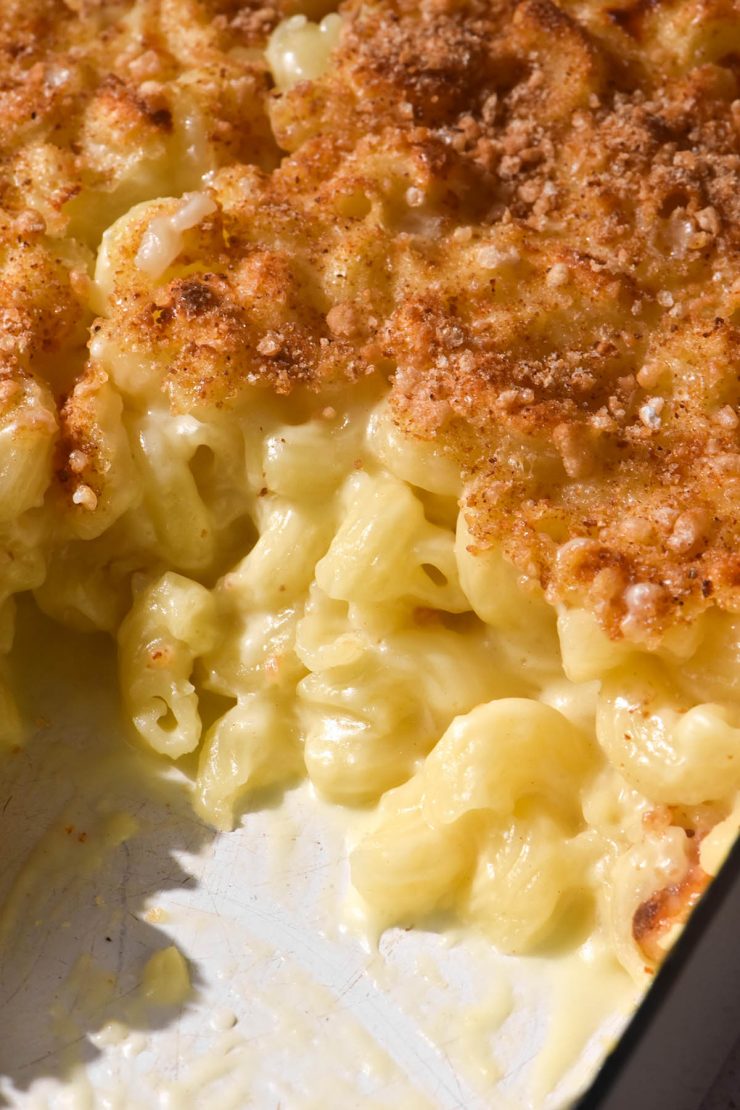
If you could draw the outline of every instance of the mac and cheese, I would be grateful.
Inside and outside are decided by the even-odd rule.
[[[736,834],[740,777],[740,533],[738,173],[740,19],[726,0],[655,4],[590,0],[374,0],[367,2],[174,0],[61,5],[51,0],[9,0],[0,15],[0,590],[3,651],[12,645],[13,594],[33,589],[40,607],[64,623],[117,636],[124,710],[140,740],[171,760],[198,751],[193,804],[216,827],[233,826],[249,792],[305,774],[329,800],[377,808],[373,826],[351,853],[352,882],[384,922],[416,923],[443,908],[476,925],[506,952],[535,951],[570,913],[610,937],[618,957],[638,978],[655,965]],[[6,685],[0,687],[1,739],[16,744],[20,726]]]

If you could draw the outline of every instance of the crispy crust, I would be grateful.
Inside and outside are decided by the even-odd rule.
[[[449,157],[434,168],[434,187],[421,184],[424,216],[437,230],[410,236],[402,265],[416,280],[399,283],[383,333],[383,352],[398,368],[393,385],[397,418],[413,434],[437,438],[459,455],[467,476],[466,500],[471,527],[480,545],[501,544],[524,573],[539,580],[551,599],[592,607],[612,635],[652,640],[673,620],[689,618],[711,603],[737,610],[740,573],[738,546],[738,238],[740,227],[737,54],[740,10],[731,3],[576,3],[464,4],[449,3],[361,5],[348,28],[338,70],[327,76],[322,91],[298,89],[278,113],[279,133],[288,137],[344,112],[342,142],[358,151],[369,128],[416,136],[430,164],[441,140]],[[454,158],[457,181],[447,192]]]
[[[149,365],[149,379],[177,410],[234,404],[253,386],[332,388],[374,372],[390,376],[397,422],[411,435],[436,440],[461,460],[470,526],[478,546],[501,545],[524,575],[541,583],[550,600],[588,606],[612,636],[653,642],[672,622],[690,619],[711,605],[740,610],[739,494],[740,296],[739,9],[731,0],[498,0],[388,0],[343,4],[343,35],[327,75],[279,97],[270,93],[265,64],[252,51],[292,5],[185,0],[112,4],[13,1],[0,16],[0,121],[5,153],[0,199],[13,212],[29,207],[42,214],[49,234],[83,236],[84,214],[100,206],[100,228],[136,200],[194,187],[170,169],[187,145],[182,115],[197,116],[214,174],[209,188],[219,210],[188,234],[176,268],[155,284],[136,271],[135,254],[145,226],[133,220],[98,336],[105,340],[110,374],[118,351]],[[143,151],[151,175],[131,188],[130,170]],[[78,427],[72,397],[62,418]]]
[[[711,881],[711,876],[704,871],[700,863],[700,846],[704,838],[724,815],[711,807],[700,807],[692,812],[673,810],[666,807],[648,812],[644,820],[647,827],[659,831],[672,825],[683,828],[687,835],[686,871],[680,880],[658,890],[638,906],[632,918],[632,937],[653,966],[660,964],[665,954],[668,937],[673,928],[685,923]]]

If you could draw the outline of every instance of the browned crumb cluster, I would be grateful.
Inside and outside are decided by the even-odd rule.
[[[139,200],[201,187],[202,172],[218,209],[188,234],[176,266],[155,282],[135,270],[136,233],[97,328],[111,352],[140,359],[173,408],[193,410],[235,403],[255,384],[286,392],[299,384],[330,390],[374,372],[391,378],[396,419],[411,435],[436,440],[461,460],[470,525],[479,546],[501,545],[523,574],[541,583],[551,600],[590,607],[611,635],[649,640],[712,605],[740,610],[740,330],[740,8],[735,0],[353,0],[340,5],[343,33],[325,76],[278,96],[259,50],[278,19],[297,10],[319,19],[331,5],[229,0],[9,1],[0,12],[0,201],[16,223],[3,237],[9,266],[20,266],[15,301],[33,371],[46,376],[43,351],[79,348],[71,305],[86,303],[84,254],[104,226]],[[71,452],[85,422],[73,392],[63,411]],[[47,275],[42,307],[24,276],[34,265]],[[92,362],[83,394],[111,369]]]
[[[666,830],[671,826],[683,828],[687,838],[687,869],[682,879],[658,890],[638,906],[632,921],[632,936],[646,958],[655,966],[662,962],[670,942],[669,937],[672,929],[685,923],[711,881],[711,876],[703,870],[700,860],[700,847],[704,838],[726,815],[721,806],[708,805],[689,811],[663,806],[647,812],[643,819],[647,828],[659,833]]]

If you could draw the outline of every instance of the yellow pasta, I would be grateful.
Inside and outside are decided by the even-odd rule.
[[[195,802],[198,812],[216,827],[227,829],[234,826],[239,801],[249,792],[284,780],[298,774],[301,764],[296,725],[291,718],[290,707],[269,694],[245,694],[205,734],[200,753],[198,772],[195,788]]]
[[[170,760],[197,753],[192,795],[199,814],[220,828],[232,827],[251,792],[304,775],[333,802],[378,808],[352,859],[352,880],[381,923],[414,923],[441,911],[473,924],[506,952],[534,951],[577,906],[637,978],[657,963],[735,834],[740,773],[740,625],[737,596],[738,413],[736,241],[736,31],[723,0],[607,8],[597,0],[399,4],[278,0],[262,7],[202,0],[62,5],[33,0],[54,30],[0,65],[0,309],[0,745],[16,744],[22,731],[3,667],[12,647],[13,595],[29,590],[55,620],[117,638],[124,713],[142,742]],[[23,45],[22,3],[9,8],[8,25]]]
[[[266,48],[266,56],[278,86],[283,91],[304,80],[320,76],[326,69],[329,55],[337,40],[341,19],[337,14],[333,13],[326,16],[318,23],[309,22],[304,14],[295,15],[278,25]]]
[[[156,751],[174,758],[196,749],[201,737],[201,723],[196,690],[190,680],[195,659],[212,646],[216,633],[215,607],[211,596],[202,586],[173,573],[169,573],[140,593],[119,631],[121,679],[126,709],[137,731]]]
[[[618,767],[628,781],[656,801],[683,804],[696,804],[731,794],[740,784],[740,707],[718,704],[692,704],[681,697],[674,684],[665,678],[654,664],[643,663],[637,670],[626,669],[604,680],[597,717],[597,732],[611,762]]]

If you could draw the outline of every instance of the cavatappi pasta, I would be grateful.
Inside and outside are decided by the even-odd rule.
[[[474,924],[505,952],[532,952],[572,919],[608,935],[621,962],[639,978],[656,964],[737,833],[740,780],[740,606],[733,601],[730,536],[739,416],[725,367],[734,356],[737,289],[729,243],[718,247],[732,200],[727,188],[699,207],[693,173],[707,150],[719,167],[737,107],[729,38],[739,30],[727,4],[651,5],[617,4],[613,21],[602,4],[530,0],[512,5],[371,3],[251,5],[190,0],[93,5],[72,24],[44,0],[31,0],[39,73],[15,75],[17,103],[0,91],[3,134],[0,431],[0,649],[12,647],[13,595],[32,589],[41,608],[63,623],[117,637],[124,712],[141,741],[170,760],[197,753],[195,808],[219,829],[233,826],[252,791],[306,774],[322,796],[342,805],[377,806],[372,826],[351,854],[352,883],[384,923],[416,924],[443,910]],[[639,138],[661,89],[664,128],[680,128],[679,92],[720,121],[692,141],[648,154],[665,170],[659,210],[609,195],[605,168],[627,124]],[[654,445],[680,407],[727,483],[689,489],[684,441]],[[21,729],[9,689],[0,685],[0,737],[17,744]],[[16,3],[0,16],[0,46],[30,33]],[[602,183],[568,209],[569,177]],[[675,467],[657,480],[654,451],[674,452]],[[648,250],[619,238],[633,217]],[[25,122],[23,101],[44,103],[42,116]],[[616,443],[634,469],[619,471]],[[504,346],[483,349],[489,328]]]
[[[124,703],[137,731],[155,750],[174,757],[199,749],[195,807],[204,818],[222,828],[231,827],[248,792],[306,772],[323,796],[343,804],[379,803],[376,826],[352,852],[352,882],[385,922],[417,922],[443,908],[473,922],[505,951],[531,951],[572,910],[608,924],[621,959],[637,976],[661,954],[657,941],[646,951],[633,936],[634,915],[652,896],[687,882],[699,866],[691,834],[728,816],[740,781],[740,711],[729,689],[718,702],[702,703],[693,693],[706,635],[733,644],[733,618],[713,618],[688,641],[651,654],[613,643],[582,610],[554,612],[542,598],[523,589],[499,554],[471,555],[468,529],[457,507],[455,475],[433,449],[398,438],[385,398],[370,386],[343,411],[338,398],[296,398],[278,406],[255,399],[238,422],[232,458],[214,452],[233,471],[234,456],[242,462],[241,487],[257,536],[249,551],[208,588],[184,574],[143,572],[136,598],[118,633]],[[217,516],[194,480],[180,523]],[[220,695],[231,707],[204,728],[197,707],[203,693]],[[217,430],[191,422],[191,445],[216,441]],[[212,579],[210,562],[198,578]],[[166,563],[169,547],[156,553]]]

